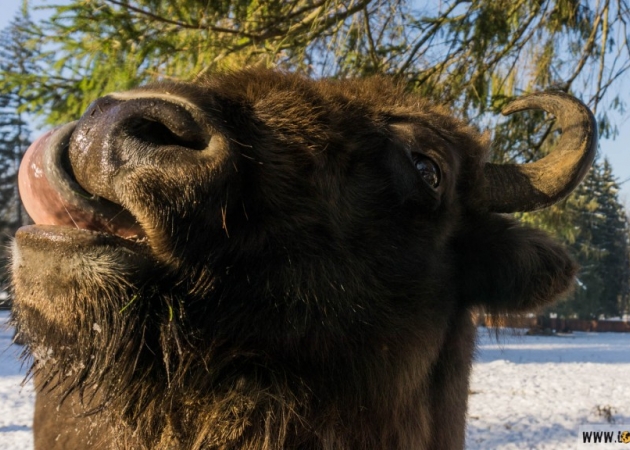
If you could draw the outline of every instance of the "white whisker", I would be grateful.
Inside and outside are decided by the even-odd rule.
[[[66,207],[65,204],[62,203],[63,207],[66,212],[77,229],[81,229],[80,228]]]

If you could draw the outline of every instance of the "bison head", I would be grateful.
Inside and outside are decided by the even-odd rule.
[[[295,75],[248,69],[193,84],[163,83],[103,97],[90,106],[81,119],[43,136],[30,148],[21,167],[20,189],[26,207],[37,224],[17,231],[13,255],[14,317],[33,357],[39,392],[35,441],[50,450],[64,427],[65,448],[98,445],[103,447],[297,449],[375,448],[393,449],[462,448],[468,377],[475,337],[469,310],[480,305],[499,312],[525,310],[548,302],[569,288],[576,268],[563,249],[538,231],[531,230],[498,213],[526,211],[551,205],[574,189],[590,166],[597,145],[593,116],[579,101],[560,93],[539,94],[516,101],[507,112],[538,108],[555,114],[564,133],[554,153],[528,165],[495,165],[487,162],[487,140],[442,108],[436,107],[382,79],[347,81],[311,81]]]

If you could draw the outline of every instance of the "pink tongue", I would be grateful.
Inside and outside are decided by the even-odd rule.
[[[128,213],[123,213],[110,205],[106,207],[95,200],[87,197],[85,193],[77,191],[77,187],[66,175],[52,177],[51,173],[60,173],[59,167],[54,167],[59,162],[51,163],[52,158],[44,154],[52,151],[48,144],[56,130],[48,132],[36,140],[25,153],[19,169],[18,180],[19,192],[25,208],[36,224],[47,225],[67,226],[84,229],[109,232],[120,236],[127,237],[135,236],[142,233],[140,227],[132,221]]]
[[[44,167],[42,160],[43,150],[54,131],[49,131],[34,142],[27,150],[20,165],[18,177],[19,192],[25,208],[36,224],[49,225],[68,225],[73,226],[79,216],[73,219],[66,210],[68,206],[57,192],[53,190],[45,176]]]

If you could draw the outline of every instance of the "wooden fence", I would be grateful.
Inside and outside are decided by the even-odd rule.
[[[564,319],[556,318],[550,318],[543,316],[534,317],[520,316],[494,317],[489,315],[479,316],[479,324],[488,327],[502,327],[521,328],[545,330],[552,330],[558,332],[585,331],[586,332],[630,332],[630,322],[622,321],[600,320]]]

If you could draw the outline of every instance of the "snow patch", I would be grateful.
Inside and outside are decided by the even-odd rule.
[[[20,362],[18,356],[21,351],[20,347],[12,344],[13,332],[7,325],[9,315],[9,311],[0,311],[0,450],[29,450],[33,448],[32,426],[33,406],[35,397],[31,380],[23,384],[27,367]]]

